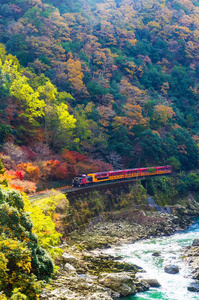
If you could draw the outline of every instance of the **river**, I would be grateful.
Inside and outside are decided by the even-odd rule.
[[[120,298],[122,300],[148,300],[152,299],[173,300],[188,300],[199,299],[199,294],[187,291],[187,286],[193,281],[189,276],[191,271],[187,264],[182,261],[182,248],[188,245],[191,245],[194,239],[199,237],[199,219],[195,223],[186,230],[182,232],[178,232],[171,236],[149,239],[137,242],[133,244],[123,245],[109,249],[105,252],[115,255],[120,255],[124,261],[135,264],[142,267],[147,273],[140,273],[141,277],[157,279],[161,286],[160,288],[152,288],[148,291],[134,295]],[[179,273],[174,275],[165,273],[164,268],[167,264],[178,265],[180,269]],[[155,252],[160,252],[161,256],[157,257],[151,255]]]

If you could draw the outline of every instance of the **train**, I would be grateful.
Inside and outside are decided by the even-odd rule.
[[[172,171],[172,166],[166,166],[161,166],[151,167],[139,168],[122,170],[101,172],[87,174],[82,174],[76,175],[78,176],[73,179],[72,185],[75,187],[83,187],[94,184],[104,182],[110,182],[121,180],[127,180],[133,178],[142,178],[148,176],[163,175],[170,174]]]

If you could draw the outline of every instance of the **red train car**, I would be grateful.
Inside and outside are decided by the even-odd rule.
[[[122,170],[93,173],[86,174],[88,175],[82,174],[79,175],[73,179],[73,186],[75,186],[79,187],[93,184],[108,181],[122,180],[126,180],[132,178],[139,178],[148,176],[159,175],[168,174],[172,172],[172,166],[159,166],[155,167],[151,167],[141,168]]]

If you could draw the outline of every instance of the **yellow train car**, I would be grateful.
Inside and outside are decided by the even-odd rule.
[[[95,173],[87,174],[87,176],[92,177],[92,182],[94,183],[101,182],[109,180],[109,173],[111,172],[97,172],[99,173]]]
[[[81,174],[74,178],[73,181],[73,186],[84,187],[82,186],[90,185],[94,183],[97,183],[109,181],[122,180],[133,178],[144,178],[147,176],[168,174],[172,172],[172,166],[160,166],[156,167],[149,167],[132,169],[113,171],[100,172],[96,173],[92,173],[85,175],[86,174]]]

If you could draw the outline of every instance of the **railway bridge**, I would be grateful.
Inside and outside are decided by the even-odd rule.
[[[66,194],[69,199],[75,197],[86,194],[86,193],[94,191],[94,190],[99,191],[104,191],[104,192],[108,189],[113,190],[111,189],[118,188],[119,186],[123,187],[123,188],[131,183],[135,183],[137,181],[146,181],[151,178],[168,175],[170,174],[158,174],[156,175],[130,178],[121,180],[123,179],[107,182],[109,181],[106,181],[89,185],[82,187],[78,187],[68,186],[64,187],[56,188],[56,190]],[[52,187],[51,188],[37,192],[36,193],[29,196],[30,200],[34,201],[35,200],[45,197],[48,192]]]

